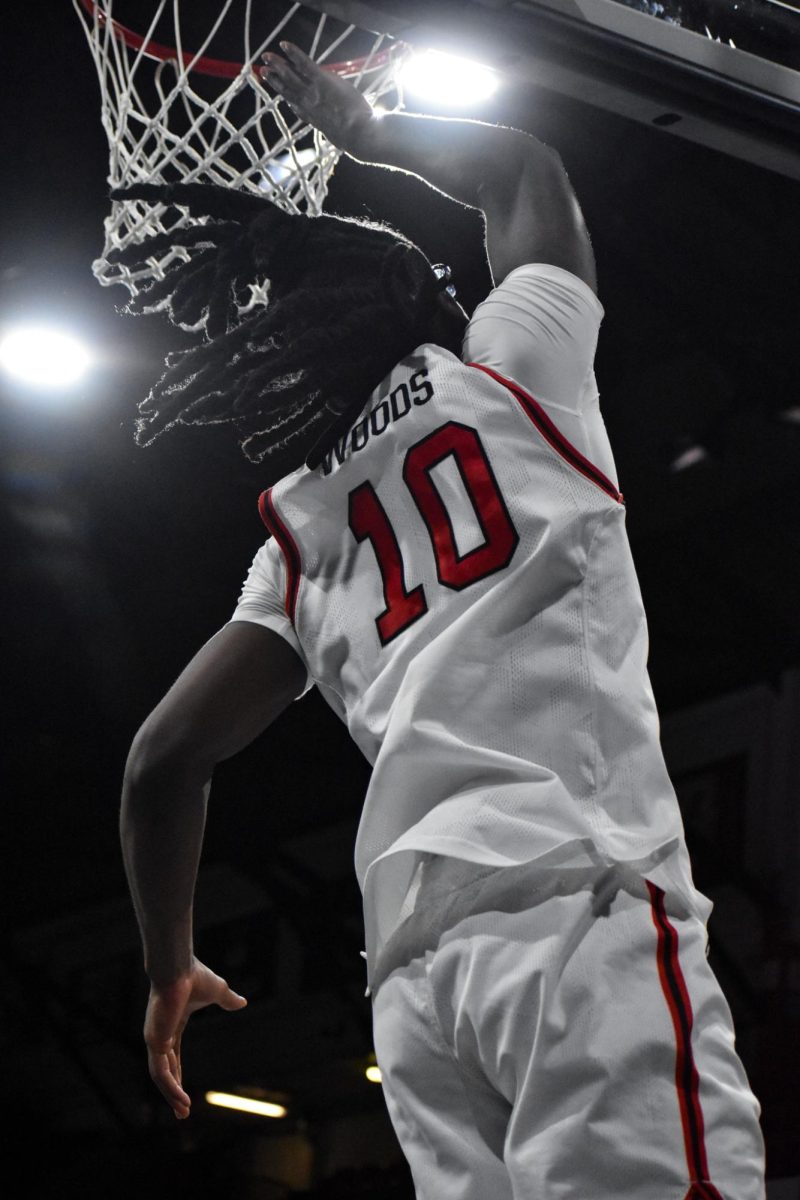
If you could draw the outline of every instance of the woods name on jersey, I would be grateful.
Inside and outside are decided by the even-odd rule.
[[[412,409],[427,404],[434,396],[434,388],[428,377],[428,367],[423,367],[411,375],[409,379],[398,384],[347,432],[323,458],[321,464],[324,475],[329,475],[336,465],[341,465],[349,454],[354,454],[366,447],[371,437],[379,437],[390,424],[407,416]]]

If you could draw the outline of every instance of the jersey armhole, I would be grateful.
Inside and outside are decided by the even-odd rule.
[[[611,480],[584,456],[560,431],[539,403],[515,382],[506,378],[491,368],[471,361],[465,365],[482,372],[506,388],[514,397],[522,409],[547,443],[573,468],[617,502],[621,504],[625,503],[623,495]]]
[[[286,567],[286,587],[284,605],[288,617],[294,626],[297,601],[301,575],[300,554],[296,543],[288,527],[278,513],[272,497],[272,487],[261,494],[258,504],[260,516],[270,534],[274,537],[283,555]]]

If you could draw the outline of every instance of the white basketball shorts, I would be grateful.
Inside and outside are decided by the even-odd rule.
[[[729,1009],[707,961],[705,924],[659,889],[622,868],[544,870],[533,865],[499,869],[425,855],[416,909],[390,940],[377,966],[373,989],[374,1040],[389,1114],[412,1173],[419,1200],[764,1200],[764,1166],[758,1107],[737,1054]]]

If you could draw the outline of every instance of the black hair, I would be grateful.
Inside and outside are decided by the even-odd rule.
[[[165,372],[140,405],[136,442],[145,446],[175,424],[233,423],[246,456],[257,463],[272,455],[283,463],[315,465],[363,407],[369,395],[396,364],[426,338],[438,310],[437,293],[448,284],[450,274],[438,275],[420,249],[390,227],[349,217],[292,215],[254,194],[203,184],[142,184],[112,191],[112,198],[179,206],[206,220],[150,238],[111,254],[110,259],[133,268],[174,248],[181,257],[132,299],[125,311],[138,313],[166,310],[174,324],[202,331],[200,344],[168,355]],[[250,286],[267,283],[267,302],[245,307]]]

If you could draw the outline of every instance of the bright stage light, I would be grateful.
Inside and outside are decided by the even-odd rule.
[[[20,326],[5,333],[0,342],[0,365],[9,374],[25,382],[49,389],[66,388],[78,381],[85,373],[91,361],[89,353],[85,346],[71,335],[46,326]]]
[[[709,456],[706,448],[699,444],[688,444],[677,453],[670,463],[670,469],[672,473],[677,473],[685,471],[707,460]]]
[[[446,107],[465,107],[479,103],[493,94],[497,89],[499,82],[496,72],[481,64],[432,50],[427,50],[411,55],[400,70],[400,81],[404,89],[420,98]]]
[[[299,170],[307,168],[316,161],[316,152],[313,146],[284,152],[269,161],[265,164],[260,185],[261,190],[271,192],[276,186],[282,187],[296,179]]]
[[[287,1116],[287,1109],[281,1105],[238,1095],[214,1091],[209,1091],[204,1094],[206,1102],[213,1105],[267,1117],[279,1118]]]
[[[377,1083],[382,1083],[382,1075],[380,1069],[377,1065],[371,1065],[366,1068],[366,1077],[370,1082]]]

